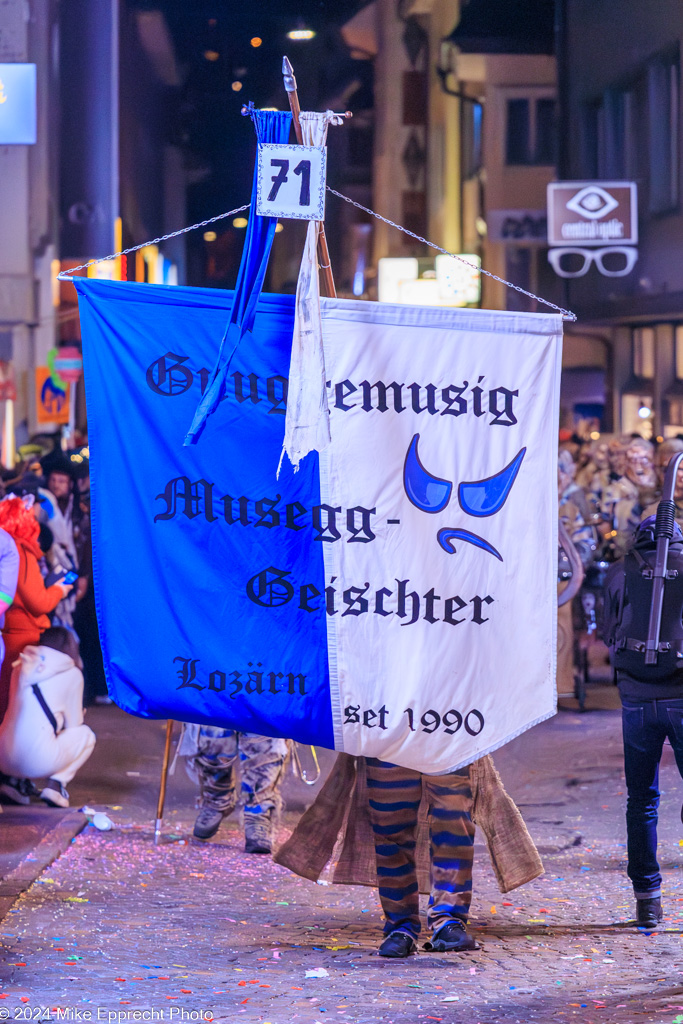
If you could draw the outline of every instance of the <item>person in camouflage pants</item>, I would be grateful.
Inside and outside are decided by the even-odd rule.
[[[199,784],[198,805],[200,809],[192,832],[197,839],[209,839],[216,833],[224,816],[229,815],[241,801],[244,806],[245,851],[249,853],[270,853],[272,849],[272,834],[274,819],[280,806],[280,791],[288,750],[288,741],[210,726],[202,726],[185,723],[178,753],[187,757],[186,768],[191,778]],[[238,794],[236,774],[239,760],[240,789]]]

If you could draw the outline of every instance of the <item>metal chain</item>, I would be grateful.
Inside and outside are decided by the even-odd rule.
[[[150,245],[154,245],[183,234],[206,226],[249,209],[251,203],[148,241],[101,258],[94,259],[84,264],[61,272],[57,278],[61,280],[68,279],[71,275],[101,262],[109,261],[137,251]],[[328,185],[326,190],[362,211],[441,253],[459,261],[470,267],[473,266],[466,259],[443,248],[335,190]],[[578,319],[576,314],[518,286],[480,267],[481,273],[502,284],[561,313],[565,319],[574,322]]]
[[[68,279],[68,275],[72,275],[76,272],[90,267],[98,263],[115,259],[120,256],[127,255],[150,245],[154,245],[188,232],[201,228],[249,209],[251,205],[250,203],[230,211],[156,238],[149,241],[100,258],[94,259],[82,265],[62,271],[57,278],[61,280]]]
[[[328,185],[326,190],[362,211],[434,249],[471,267],[473,265],[461,256],[454,254],[419,235],[368,208],[332,188]],[[539,301],[545,305],[560,312],[565,319],[574,322],[578,319],[576,314],[497,276],[481,267],[481,273],[532,299]]]

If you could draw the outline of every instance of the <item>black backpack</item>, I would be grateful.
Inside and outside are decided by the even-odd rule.
[[[625,557],[619,574],[616,578],[612,569],[612,581],[621,587],[613,596],[618,600],[619,612],[612,635],[609,639],[614,667],[643,682],[658,682],[678,674],[683,685],[683,577],[683,544],[672,544],[669,548],[657,662],[653,665],[645,665],[645,652],[652,603],[653,569],[656,553],[654,548],[640,549],[634,548]]]

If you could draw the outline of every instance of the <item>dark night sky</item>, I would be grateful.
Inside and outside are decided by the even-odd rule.
[[[242,105],[252,99],[256,106],[274,106],[289,109],[281,77],[282,55],[290,56],[296,74],[302,108],[323,109],[336,99],[357,71],[358,64],[349,58],[338,30],[367,0],[158,0],[129,0],[129,7],[160,10],[165,14],[174,42],[183,83],[170,111],[171,133],[184,147],[195,179],[188,192],[188,216],[192,222],[249,202],[255,141],[251,120],[240,115]],[[287,40],[286,32],[301,25],[316,30],[316,38],[305,43]],[[250,45],[251,37],[260,37],[263,42],[257,49]],[[242,89],[236,93],[231,87],[234,81],[242,81]],[[206,59],[206,53],[219,55],[215,60]]]

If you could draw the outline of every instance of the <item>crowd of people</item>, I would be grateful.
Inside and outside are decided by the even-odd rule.
[[[656,445],[639,435],[603,435],[597,439],[587,442],[575,437],[561,442],[558,463],[559,513],[586,569],[594,562],[612,562],[623,556],[632,543],[639,521],[656,512],[666,468],[673,455],[683,451],[683,438],[667,439]],[[683,472],[681,472],[675,495],[677,520],[683,523]]]
[[[51,806],[69,807],[67,785],[94,750],[95,734],[83,723],[84,703],[108,702],[95,616],[91,564],[88,461],[81,456],[77,461],[57,448],[39,460],[25,461],[2,479],[0,507],[0,607],[2,634],[0,676],[0,799],[24,805],[36,798]]]

